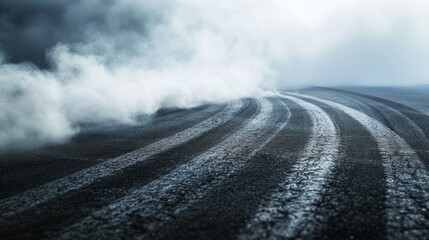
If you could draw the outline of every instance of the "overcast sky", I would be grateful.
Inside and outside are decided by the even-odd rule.
[[[93,0],[89,1],[63,0],[0,0],[0,127],[0,149],[30,138],[54,141],[65,139],[79,130],[77,126],[78,122],[113,120],[131,123],[137,114],[149,114],[164,106],[190,107],[206,102],[214,102],[257,94],[267,89],[286,88],[313,85],[402,85],[429,84],[429,26],[429,1],[425,0],[264,0]]]

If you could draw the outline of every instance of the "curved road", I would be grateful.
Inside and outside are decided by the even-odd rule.
[[[309,88],[292,92],[274,92],[264,97],[241,99],[224,104],[206,105],[190,109],[163,109],[150,118],[141,118],[135,126],[120,126],[110,123],[83,126],[83,132],[67,143],[24,152],[2,154],[0,162],[0,239],[429,239],[429,114],[429,96],[414,88],[352,88],[344,89],[322,88]]]

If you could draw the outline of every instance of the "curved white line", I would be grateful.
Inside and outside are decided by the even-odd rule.
[[[303,234],[310,235],[314,226],[313,215],[315,208],[315,204],[319,199],[328,177],[335,163],[339,144],[339,137],[334,123],[326,112],[319,107],[315,105],[294,97],[288,96],[283,97],[293,101],[308,111],[313,123],[312,135],[302,157],[297,162],[286,179],[271,196],[269,200],[262,204],[254,218],[249,222],[239,237],[241,239],[280,239],[296,237]]]
[[[10,217],[21,212],[28,210],[61,195],[74,190],[81,188],[110,175],[120,170],[133,165],[139,162],[143,161],[152,156],[177,146],[193,139],[216,127],[223,124],[233,118],[239,111],[243,105],[242,101],[235,101],[228,104],[224,110],[217,114],[189,128],[144,147],[125,154],[72,174],[60,179],[48,183],[41,186],[5,199],[0,200],[0,223]]]
[[[163,226],[172,220],[172,216],[184,211],[215,187],[221,184],[223,180],[245,165],[246,161],[272,139],[286,124],[289,119],[289,114],[286,121],[281,123],[273,134],[266,136],[274,114],[272,103],[263,98],[259,100],[262,109],[254,118],[250,120],[239,130],[220,143],[204,153],[196,157],[188,163],[179,167],[172,172],[132,192],[117,202],[106,207],[94,213],[80,222],[61,232],[61,238],[78,237],[92,232],[96,238],[102,234],[117,237],[132,235],[132,229],[125,228],[123,224],[129,221],[130,216],[137,216],[144,219],[151,219],[150,223],[142,224],[141,228],[148,228],[146,237],[150,237],[150,232]],[[179,203],[169,207],[170,202]],[[121,226],[119,231],[117,227]],[[255,150],[254,146],[258,146]]]
[[[365,102],[370,102],[373,104],[381,106],[385,108],[389,111],[400,116],[401,120],[405,120],[408,125],[412,126],[412,128],[407,130],[413,131],[407,133],[411,135],[415,134],[415,137],[418,138],[418,141],[422,141],[427,145],[429,145],[429,139],[427,139],[425,134],[421,128],[412,120],[401,112],[394,108],[389,106],[388,105],[381,102],[357,95],[349,94],[345,93],[347,94],[338,94],[341,96],[354,102],[359,104],[360,103],[369,104]],[[405,125],[406,124],[398,122],[400,123],[397,124]],[[392,119],[393,121],[398,120],[396,119]]]
[[[402,138],[383,124],[363,113],[346,106],[327,100],[305,95],[293,94],[294,95],[315,100],[340,110],[352,117],[364,126],[376,140],[383,161],[383,165],[386,176],[387,192],[386,204],[387,210],[387,239],[426,239],[429,235],[429,173],[426,167],[417,154]]]

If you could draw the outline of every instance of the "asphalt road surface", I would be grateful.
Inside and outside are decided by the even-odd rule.
[[[429,87],[409,88],[353,88],[345,89],[311,88],[290,92],[277,92],[265,97],[241,99],[224,104],[206,105],[190,109],[163,109],[151,117],[142,117],[136,125],[130,126],[108,123],[82,126],[82,132],[67,143],[21,152],[11,152],[0,156],[0,239],[284,239],[429,239]]]

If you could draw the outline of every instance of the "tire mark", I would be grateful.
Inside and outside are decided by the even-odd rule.
[[[411,119],[402,112],[390,106],[393,104],[386,105],[382,99],[361,94],[354,94],[356,93],[341,90],[327,89],[330,91],[344,93],[340,95],[357,103],[360,107],[359,111],[360,109],[368,115],[378,120],[387,126],[393,131],[395,132],[409,144],[417,153],[427,166],[429,166],[429,141],[421,127],[416,124],[416,122]],[[400,109],[403,109],[400,104],[396,104]],[[429,121],[425,122],[429,125]],[[421,112],[420,115],[424,115]],[[420,117],[424,119],[424,116]]]
[[[84,130],[72,139],[66,144],[58,146],[51,146],[41,149],[23,153],[9,154],[6,156],[1,156],[0,167],[0,186],[2,186],[2,191],[0,191],[0,199],[12,196],[61,178],[79,171],[93,166],[105,160],[114,158],[170,136],[174,133],[187,129],[213,116],[223,110],[227,104],[217,105],[198,107],[188,110],[182,110],[181,112],[166,116],[152,118],[142,125],[134,126],[127,125],[111,127],[108,126],[88,131]]]
[[[35,208],[20,213],[8,219],[7,224],[0,225],[0,233],[2,228],[4,231],[0,234],[0,238],[10,236],[30,236],[33,238],[42,238],[52,232],[57,231],[76,222],[81,218],[105,206],[126,195],[130,190],[138,188],[163,175],[168,173],[178,166],[182,165],[196,156],[208,150],[225,139],[238,129],[255,114],[258,108],[258,103],[251,99],[244,99],[244,106],[234,118],[224,124],[211,129],[202,135],[174,148],[153,156],[143,161],[121,170],[114,174],[74,191],[57,197],[51,200],[39,205]]]
[[[185,211],[175,217],[174,222],[153,233],[154,239],[236,239],[238,233],[245,225],[247,220],[254,215],[257,208],[276,188],[288,173],[291,167],[295,163],[309,138],[312,123],[309,115],[305,109],[291,101],[282,98],[288,108],[275,110],[283,113],[278,122],[287,122],[284,128],[264,147],[253,157],[247,161],[245,166],[227,179],[218,187],[214,189],[202,199]]]
[[[308,111],[314,124],[312,129],[313,133],[303,155],[289,174],[286,179],[271,196],[269,201],[261,205],[256,215],[251,219],[243,230],[239,238],[242,239],[278,239],[299,237],[304,238],[312,234],[319,219],[314,219],[313,214],[317,208],[315,204],[319,199],[328,177],[336,161],[339,142],[339,138],[335,124],[327,114],[320,108],[315,105],[291,96],[281,95],[284,97],[299,104]]]
[[[343,112],[316,101],[308,99],[304,99],[320,107],[329,114],[338,127],[341,140],[338,159],[320,200],[317,204],[318,208],[315,216],[323,216],[324,222],[319,222],[319,227],[310,238],[319,240],[326,239],[384,239],[386,230],[386,223],[385,206],[386,198],[385,194],[386,190],[386,185],[384,171],[383,167],[377,147],[377,143],[367,129],[352,117]]]
[[[234,117],[241,108],[243,102],[239,101],[235,101],[229,104],[225,110],[206,120],[192,127],[177,133],[171,136],[144,147],[110,160],[105,161],[92,167],[83,170],[46,184],[39,187],[0,201],[0,223],[7,222],[7,219],[19,213],[30,209],[68,192],[76,190],[108,176],[114,173],[131,166],[146,159],[151,156],[178,146],[192,139],[205,133],[216,126],[220,126]]]
[[[177,215],[185,211],[197,201],[202,198],[215,187],[220,185],[223,181],[244,165],[248,159],[272,138],[279,129],[272,133],[272,121],[275,114],[271,101],[260,98],[261,107],[259,113],[238,131],[219,144],[167,175],[150,183],[142,188],[138,189],[117,202],[91,215],[80,222],[66,229],[53,238],[75,238],[81,236],[87,236],[102,238],[107,236],[116,238],[125,237],[129,238],[136,237],[153,237],[153,232],[159,230],[174,220]],[[110,231],[118,226],[122,226],[120,231]]]
[[[387,223],[387,239],[425,239],[429,234],[429,216],[428,212],[429,208],[429,173],[425,166],[416,153],[402,138],[378,121],[361,112],[346,106],[327,100],[305,95],[297,95],[302,97],[312,99],[325,104],[342,111],[349,115],[365,126],[374,137],[377,143],[382,159],[386,177],[387,189],[386,205]]]
[[[412,120],[417,127],[423,132],[427,139],[429,139],[429,117],[420,111],[413,108],[400,103],[383,98],[365,94],[349,91],[337,89],[328,89],[332,90],[346,93],[352,95],[359,96],[363,98],[369,99],[382,104],[396,110],[407,117],[408,119]]]

